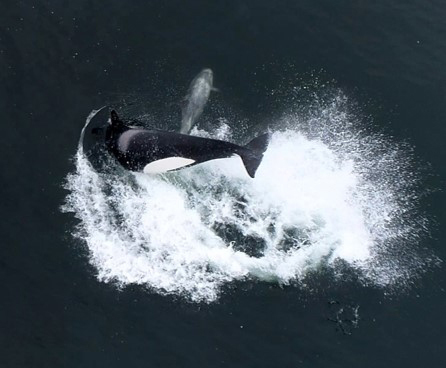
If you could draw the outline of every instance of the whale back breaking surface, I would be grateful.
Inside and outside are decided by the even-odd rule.
[[[190,84],[187,94],[184,99],[184,103],[182,109],[182,119],[180,132],[183,134],[188,134],[202,113],[209,98],[213,83],[213,72],[209,69],[204,69],[194,78]]]

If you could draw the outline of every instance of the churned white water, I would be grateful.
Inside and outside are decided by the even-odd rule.
[[[425,227],[425,220],[417,212],[417,176],[412,172],[409,152],[381,135],[369,133],[357,125],[355,116],[348,113],[348,101],[338,95],[331,103],[306,114],[290,113],[271,123],[272,139],[254,179],[249,178],[239,157],[213,161],[161,176],[128,173],[122,170],[95,170],[80,147],[75,157],[75,171],[67,176],[66,187],[69,193],[62,211],[73,212],[80,222],[74,234],[88,246],[90,261],[97,271],[98,280],[119,285],[139,284],[163,294],[178,294],[191,300],[209,302],[217,299],[224,285],[234,280],[259,281],[304,287],[305,278],[324,267],[339,276],[340,269],[351,268],[363,282],[380,286],[390,286],[410,280],[425,263],[416,254],[416,244]],[[231,139],[231,129],[222,122],[213,132],[194,130],[194,134]]]

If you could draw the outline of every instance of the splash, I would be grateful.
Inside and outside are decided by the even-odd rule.
[[[274,123],[276,130],[254,180],[248,177],[238,157],[208,162],[188,169],[160,176],[127,173],[109,164],[107,170],[96,170],[79,147],[75,159],[75,171],[67,176],[66,187],[69,193],[62,211],[73,212],[80,222],[74,234],[87,244],[91,264],[96,268],[98,280],[119,285],[139,284],[163,294],[181,295],[193,301],[211,302],[217,299],[224,285],[235,280],[257,280],[271,283],[304,285],[305,278],[322,267],[332,269],[338,276],[343,266],[353,270],[363,282],[381,286],[390,286],[407,282],[427,263],[416,254],[415,247],[426,226],[426,221],[417,213],[418,177],[413,172],[409,152],[404,145],[397,145],[384,136],[368,132],[348,110],[348,100],[339,94],[328,104],[303,113],[288,113]],[[195,128],[194,134],[231,139],[231,128],[224,121],[213,131],[201,131]]]

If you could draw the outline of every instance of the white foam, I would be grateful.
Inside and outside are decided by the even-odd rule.
[[[135,175],[129,178],[121,173],[98,173],[79,149],[76,158],[76,171],[68,176],[66,186],[70,192],[63,210],[74,212],[80,223],[76,235],[85,241],[90,252],[90,261],[97,268],[99,280],[121,285],[140,284],[162,293],[180,294],[196,301],[212,301],[217,298],[223,285],[234,280],[250,279],[282,283],[297,283],[322,264],[335,268],[339,260],[351,266],[367,281],[380,285],[390,285],[410,276],[417,257],[402,260],[394,249],[407,238],[416,239],[420,230],[409,217],[400,215],[414,210],[412,205],[400,200],[405,197],[414,197],[410,175],[400,150],[386,148],[386,142],[382,137],[360,134],[351,127],[351,121],[337,101],[328,109],[321,110],[314,116],[287,115],[280,123],[289,128],[275,133],[254,180],[248,177],[238,157],[213,161],[163,176]],[[399,174],[397,183],[389,180]],[[229,132],[224,126],[218,133]],[[304,117],[306,122],[297,127]]]

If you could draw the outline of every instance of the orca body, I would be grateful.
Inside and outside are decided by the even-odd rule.
[[[106,131],[106,147],[124,168],[133,171],[157,174],[180,169],[215,159],[226,158],[236,155],[240,156],[250,177],[254,177],[257,169],[260,164],[269,141],[269,134],[264,134],[254,139],[247,146],[240,146],[229,142],[158,130],[149,130],[137,127],[130,127],[120,120],[116,112],[111,110],[111,119]]]
[[[182,121],[180,133],[184,134],[188,134],[197,120],[201,115],[210,95],[211,90],[215,90],[213,87],[213,73],[211,69],[203,69],[191,82],[186,96],[184,99],[184,104],[182,108]]]

